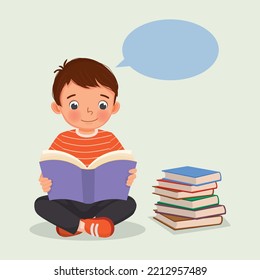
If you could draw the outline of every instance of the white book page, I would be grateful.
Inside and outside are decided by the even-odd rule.
[[[67,162],[75,165],[82,169],[86,169],[86,167],[82,161],[72,155],[65,152],[53,150],[45,150],[44,152],[43,150],[40,160],[40,162],[50,160],[58,160]]]
[[[113,151],[105,154],[99,157],[92,162],[88,167],[88,169],[94,169],[99,166],[103,164],[111,161],[120,160],[134,160],[133,157],[132,152],[128,150],[120,150],[116,151]]]

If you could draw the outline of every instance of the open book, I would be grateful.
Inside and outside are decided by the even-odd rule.
[[[67,153],[54,150],[47,150],[42,152],[40,160],[40,165],[43,176],[52,180],[52,187],[48,194],[50,200],[61,199],[66,199],[78,201],[86,203],[91,203],[103,200],[112,199],[119,199],[126,200],[128,196],[129,188],[126,184],[129,174],[129,170],[136,167],[136,161],[134,161],[132,153],[127,150],[120,150],[107,153],[97,158],[87,167],[77,158]]]

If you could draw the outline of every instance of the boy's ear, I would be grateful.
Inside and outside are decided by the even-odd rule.
[[[54,113],[55,111],[56,114],[60,114],[61,113],[60,106],[55,103],[57,102],[52,102],[51,107]]]
[[[119,102],[115,102],[115,103],[113,107],[112,114],[115,114],[119,111],[120,107],[120,103]]]

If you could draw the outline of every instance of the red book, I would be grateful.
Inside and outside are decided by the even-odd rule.
[[[217,182],[213,182],[205,184],[199,185],[186,184],[173,181],[164,179],[158,179],[158,186],[161,187],[167,188],[176,191],[183,191],[192,193],[197,192],[199,192],[212,189],[216,189],[218,185]]]
[[[204,196],[213,195],[214,191],[214,189],[212,189],[201,191],[193,192],[176,191],[172,189],[163,187],[155,186],[154,185],[154,190],[153,194],[164,196],[176,199],[191,198],[191,197]]]

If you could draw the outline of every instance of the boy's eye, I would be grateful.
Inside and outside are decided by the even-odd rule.
[[[103,101],[100,101],[99,103],[99,107],[101,110],[105,110],[108,106],[107,102]]]
[[[77,101],[71,101],[69,105],[72,110],[76,110],[77,109],[79,105]]]

